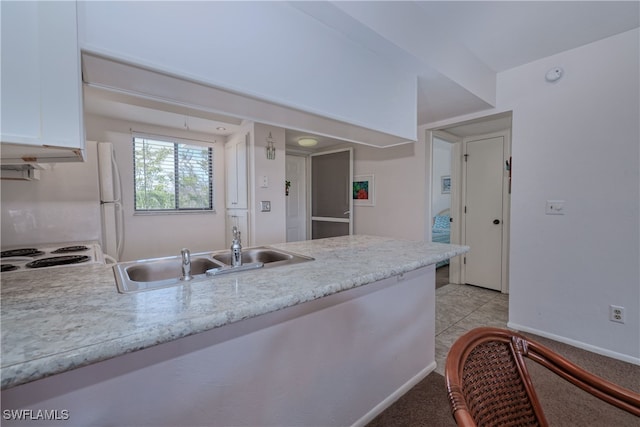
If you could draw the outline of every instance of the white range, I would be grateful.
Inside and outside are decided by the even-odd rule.
[[[80,264],[97,263],[105,263],[105,258],[100,246],[97,242],[73,242],[71,243],[47,244],[42,246],[18,247],[3,249],[0,254],[0,261],[1,271],[3,274],[21,271],[46,268],[58,268],[75,266]]]

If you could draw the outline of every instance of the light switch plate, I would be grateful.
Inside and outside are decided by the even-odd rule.
[[[563,200],[547,200],[546,205],[545,214],[548,215],[563,215],[565,214],[564,207],[565,201]]]
[[[261,188],[268,188],[268,176],[264,175],[265,176],[261,176],[261,185],[260,183]]]
[[[271,208],[270,201],[261,201],[261,212],[270,212],[271,210]]]

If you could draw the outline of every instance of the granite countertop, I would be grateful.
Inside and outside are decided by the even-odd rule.
[[[174,287],[121,295],[117,292],[112,266],[97,264],[5,274],[1,275],[1,386],[5,389],[110,358],[309,301],[423,267],[466,252],[468,247],[455,245],[407,241],[362,235],[271,245],[277,248],[313,257],[315,261],[281,267],[223,275]]]

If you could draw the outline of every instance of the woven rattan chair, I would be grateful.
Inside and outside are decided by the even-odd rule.
[[[573,384],[606,402],[640,417],[640,395],[589,373],[551,350],[515,332],[494,328],[477,328],[460,337],[451,348],[446,361],[445,376],[448,394],[453,416],[458,426],[514,426],[518,425],[547,426],[548,424],[530,378],[524,359],[526,357],[542,365]]]

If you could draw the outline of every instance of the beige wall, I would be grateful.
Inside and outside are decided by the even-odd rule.
[[[254,123],[252,127],[252,141],[250,157],[249,187],[250,201],[249,207],[253,210],[250,214],[251,228],[251,246],[286,242],[286,204],[284,182],[285,184],[285,129],[258,123]],[[266,159],[266,153],[267,137],[271,134],[276,150],[276,159]],[[260,201],[270,201],[271,207],[271,212],[261,212]],[[267,178],[268,186],[262,187],[263,176]]]
[[[427,207],[426,197],[428,193],[428,186],[426,182],[426,164],[427,160],[423,138],[418,142],[383,149],[354,144],[354,175],[373,174],[375,182],[375,206],[354,206],[354,234],[366,234],[412,240],[425,240],[425,214]]]

